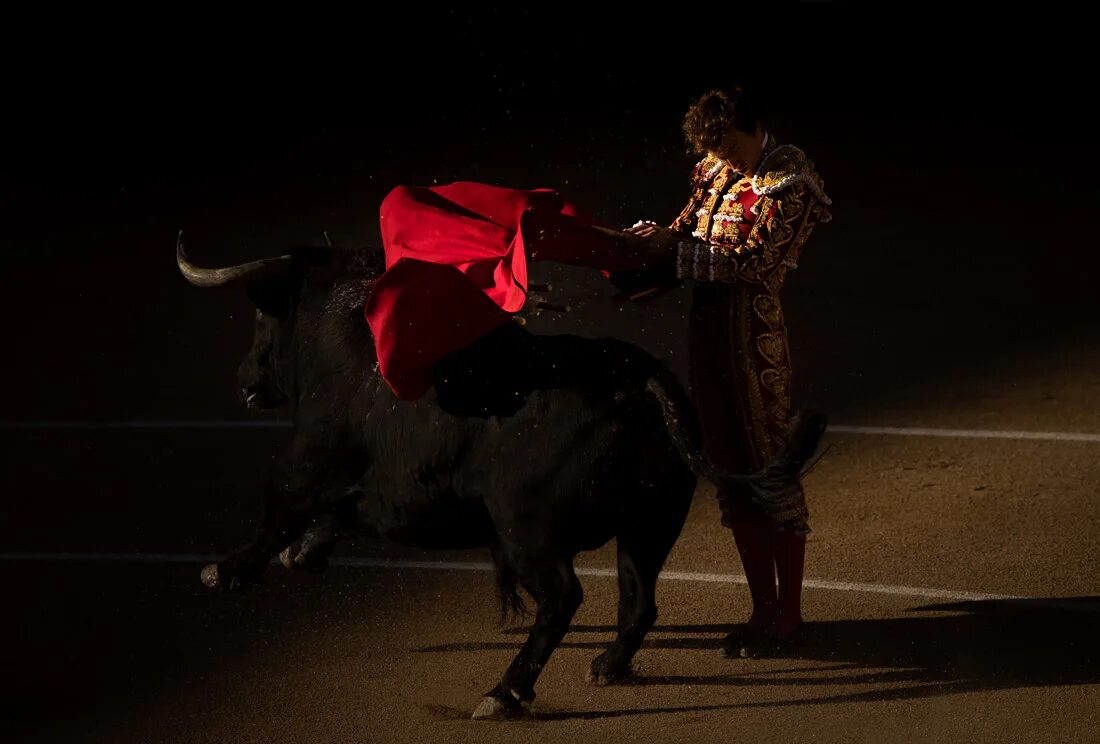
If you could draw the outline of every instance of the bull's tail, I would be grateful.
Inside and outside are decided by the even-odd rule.
[[[809,409],[799,411],[793,418],[786,445],[780,453],[760,470],[750,474],[733,474],[718,468],[704,455],[700,428],[696,412],[682,387],[670,372],[663,372],[648,379],[647,388],[659,401],[670,438],[683,459],[695,474],[727,489],[735,497],[739,496],[758,505],[780,526],[797,528],[802,512],[798,486],[805,466],[816,450],[827,425],[825,414]]]
[[[509,615],[518,619],[526,618],[529,614],[525,603],[518,590],[518,578],[512,566],[499,543],[493,543],[490,548],[491,555],[494,564],[496,587],[501,610],[500,619],[501,624],[507,621]]]

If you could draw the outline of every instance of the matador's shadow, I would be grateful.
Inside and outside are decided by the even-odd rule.
[[[1100,597],[973,601],[917,607],[914,613],[957,612],[953,615],[807,623],[805,641],[788,655],[790,659],[833,662],[822,668],[763,668],[748,660],[731,660],[729,674],[709,675],[637,675],[626,683],[639,686],[685,685],[694,686],[820,686],[821,694],[793,700],[751,702],[671,708],[576,712],[553,711],[535,712],[533,717],[550,719],[601,718],[669,712],[919,699],[974,691],[1100,683],[1100,635],[1096,631],[1100,610]],[[680,633],[680,637],[649,636],[643,648],[718,650],[719,641],[729,625],[657,625],[655,633]],[[421,649],[426,652],[470,651],[519,647],[519,642],[454,644]],[[565,648],[603,648],[607,641],[574,641],[575,635],[561,644]],[[858,684],[872,687],[864,691],[829,695],[829,686],[846,687]],[[614,632],[614,626],[573,626],[570,632]],[[527,634],[526,628],[511,628],[505,634]]]

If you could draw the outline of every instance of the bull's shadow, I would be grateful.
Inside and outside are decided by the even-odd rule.
[[[807,622],[805,642],[787,655],[793,663],[778,669],[747,660],[730,660],[728,674],[698,675],[685,668],[683,675],[635,675],[625,683],[638,686],[811,686],[820,693],[803,699],[655,709],[536,713],[536,717],[553,719],[613,717],[654,713],[749,707],[789,706],[919,699],[974,691],[1099,683],[1100,677],[1100,635],[1096,631],[1100,610],[1100,597],[1061,599],[987,600],[914,607],[914,613],[950,612],[958,614],[867,620]],[[712,650],[717,655],[719,642],[730,625],[657,625],[642,648]],[[573,626],[563,647],[594,649],[606,645],[606,641],[576,640],[576,633],[613,633],[613,626]],[[420,651],[431,652],[512,648],[520,641],[430,647]],[[829,695],[828,686],[875,685],[867,691]],[[795,660],[826,661],[827,666],[796,667]],[[524,629],[508,629],[505,634],[526,633]]]

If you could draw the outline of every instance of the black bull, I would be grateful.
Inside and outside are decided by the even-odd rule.
[[[779,513],[825,428],[824,416],[809,410],[796,416],[786,450],[758,474],[718,472],[700,453],[698,424],[684,391],[665,365],[635,346],[611,339],[532,335],[513,323],[441,361],[434,370],[434,389],[415,403],[398,400],[378,373],[372,337],[362,315],[363,302],[381,268],[378,253],[312,249],[223,269],[201,269],[188,262],[180,243],[176,250],[179,268],[194,285],[243,287],[257,307],[254,344],[238,371],[241,398],[253,408],[293,407],[294,434],[266,486],[263,522],[253,543],[202,571],[206,585],[231,590],[251,585],[278,553],[289,566],[322,566],[338,531],[362,530],[424,545],[490,547],[503,606],[522,607],[516,584],[522,586],[538,604],[533,628],[522,648],[474,717],[508,716],[534,697],[534,683],[583,599],[573,565],[575,555],[617,538],[619,598],[617,639],[592,662],[589,679],[601,684],[629,674],[632,659],[656,619],[655,584],[664,561],[682,529],[698,477],[708,478],[772,513]]]

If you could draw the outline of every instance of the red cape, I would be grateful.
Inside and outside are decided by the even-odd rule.
[[[363,311],[373,334],[382,376],[401,399],[419,399],[431,386],[430,369],[442,356],[464,347],[508,320],[526,304],[528,255],[524,227],[531,224],[525,215],[556,220],[555,227],[560,229],[556,241],[540,242],[540,259],[586,263],[584,226],[601,224],[552,189],[517,190],[473,182],[459,182],[441,186],[395,188],[381,203],[380,222],[387,269],[377,281]]]

